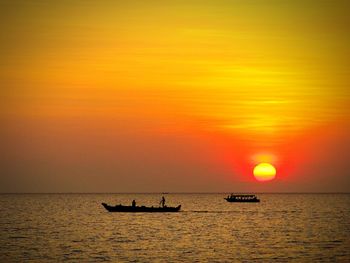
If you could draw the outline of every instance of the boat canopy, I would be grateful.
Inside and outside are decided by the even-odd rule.
[[[255,195],[247,194],[232,194],[229,196],[234,197],[255,197]]]

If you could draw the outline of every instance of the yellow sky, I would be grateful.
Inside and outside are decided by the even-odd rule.
[[[60,1],[53,3],[37,1],[1,1],[1,40],[0,45],[1,117],[5,123],[17,123],[35,118],[43,122],[54,119],[58,121],[86,118],[91,122],[113,123],[113,127],[137,134],[149,132],[155,136],[162,132],[179,134],[187,129],[236,136],[252,145],[268,147],[275,144],[282,144],[288,138],[302,134],[306,131],[332,123],[349,125],[349,26],[349,3],[345,1],[279,1],[275,0],[263,1],[256,0],[240,1],[191,1]]]

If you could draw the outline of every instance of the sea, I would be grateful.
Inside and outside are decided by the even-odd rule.
[[[0,194],[0,262],[222,262],[350,262],[350,194],[257,194],[261,203],[229,203],[224,200],[228,193],[208,194],[162,194]],[[136,199],[136,205],[158,206],[163,195],[168,206],[183,205],[180,213],[108,213],[100,203],[131,205],[132,200]]]

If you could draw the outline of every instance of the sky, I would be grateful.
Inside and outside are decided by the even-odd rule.
[[[350,173],[348,167],[350,159],[350,53],[349,2],[340,0],[258,0],[114,1],[68,1],[0,0],[0,192],[350,192]],[[257,164],[268,162],[278,171],[274,180],[263,182],[254,179],[253,170]]]

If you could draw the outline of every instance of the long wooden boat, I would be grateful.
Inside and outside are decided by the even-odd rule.
[[[107,211],[112,212],[179,212],[181,208],[181,205],[180,205],[176,207],[170,207],[166,206],[162,207],[158,207],[134,206],[129,206],[119,205],[111,206],[105,203],[102,203],[102,204]]]
[[[256,195],[241,194],[237,195],[231,194],[231,195],[224,198],[227,202],[242,202],[255,203],[260,202]]]

